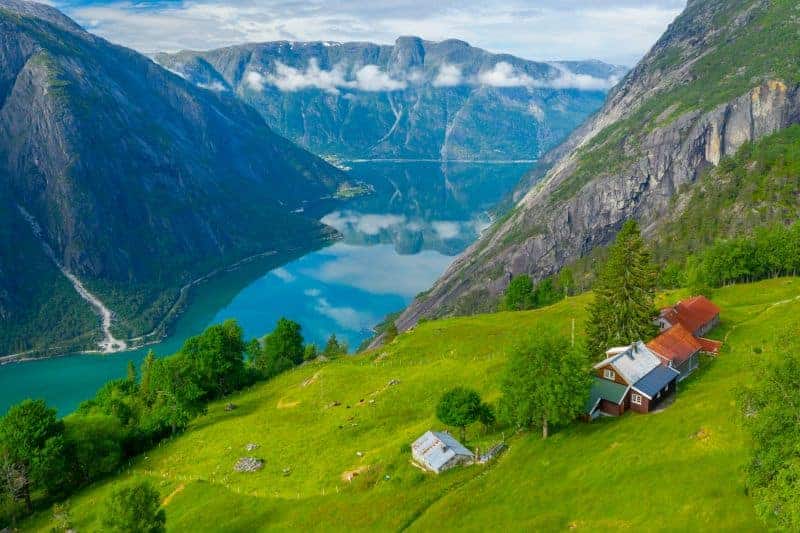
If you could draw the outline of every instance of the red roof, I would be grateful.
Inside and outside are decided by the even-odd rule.
[[[712,321],[720,313],[720,309],[704,296],[697,296],[692,298],[678,302],[674,307],[666,308],[661,311],[661,316],[674,325],[679,324],[685,327],[689,332],[693,333]]]
[[[703,350],[703,345],[693,334],[680,324],[676,324],[646,344],[649,349],[665,359],[680,364],[687,360],[696,353]]]
[[[723,343],[719,341],[702,338],[699,338],[698,340],[702,346],[702,351],[710,354],[717,355],[722,346]]]

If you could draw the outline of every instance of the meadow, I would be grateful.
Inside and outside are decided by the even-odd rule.
[[[646,415],[636,414],[558,429],[546,442],[537,433],[485,432],[478,423],[469,429],[467,445],[484,448],[504,438],[510,447],[496,462],[453,470],[438,476],[422,472],[410,463],[409,444],[427,429],[443,429],[433,413],[442,391],[457,385],[473,387],[490,403],[498,399],[505,362],[510,348],[544,324],[570,336],[574,320],[576,334],[582,335],[585,310],[592,295],[575,296],[543,309],[427,322],[395,339],[389,346],[361,355],[305,365],[214,404],[183,433],[136,459],[115,476],[79,492],[69,501],[69,515],[76,531],[99,531],[104,502],[113,488],[142,478],[150,479],[162,494],[169,531],[252,531],[278,529],[339,530],[465,529],[528,530],[752,530],[767,529],[756,517],[743,483],[748,440],[737,420],[734,391],[757,377],[756,367],[787,348],[800,346],[796,317],[800,315],[800,279],[784,278],[715,290],[712,298],[723,309],[721,325],[711,335],[726,342],[718,358],[703,358],[700,371],[681,383],[674,403],[662,412]],[[51,529],[53,513],[43,510],[21,525],[26,532]],[[234,473],[233,464],[246,455],[264,459],[264,469],[254,473]],[[675,291],[659,296],[660,303],[672,302],[687,294]],[[237,409],[225,410],[231,401]]]

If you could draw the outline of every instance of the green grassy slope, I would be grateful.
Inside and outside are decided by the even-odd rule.
[[[559,432],[544,443],[534,434],[512,436],[509,451],[490,467],[471,466],[433,477],[410,466],[407,445],[426,429],[442,427],[434,418],[434,406],[443,389],[460,384],[475,387],[490,401],[496,400],[507,351],[513,342],[543,321],[560,327],[568,335],[573,317],[580,333],[588,295],[568,299],[552,307],[529,312],[496,314],[424,323],[378,352],[328,363],[305,366],[234,397],[238,409],[226,413],[223,402],[216,403],[182,435],[136,460],[116,478],[86,489],[72,498],[70,505],[74,527],[81,532],[99,530],[99,514],[112,487],[136,478],[151,478],[164,496],[170,531],[251,531],[275,528],[396,530],[441,528],[550,530],[574,527],[587,530],[634,528],[649,530],[761,530],[744,489],[742,467],[746,460],[746,437],[736,423],[733,388],[751,378],[756,358],[769,358],[779,343],[800,343],[796,335],[786,340],[782,333],[800,317],[800,280],[792,278],[721,289],[713,297],[723,308],[723,324],[714,334],[727,340],[719,359],[704,358],[701,371],[681,385],[676,402],[663,412],[644,416],[633,413],[589,425],[580,423]],[[251,454],[265,459],[265,469],[255,474],[236,474],[231,469],[237,459]],[[49,529],[50,513],[42,512],[24,524],[27,531]],[[469,444],[485,446],[501,438],[471,428]],[[364,469],[351,483],[342,479],[344,472]],[[250,454],[243,447],[251,442],[262,446]]]

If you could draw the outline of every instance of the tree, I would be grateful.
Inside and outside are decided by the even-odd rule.
[[[390,320],[386,326],[384,333],[384,340],[386,343],[390,342],[396,338],[399,334],[396,324],[394,320]]]
[[[180,353],[186,357],[198,378],[197,383],[206,395],[213,397],[221,396],[239,388],[244,375],[244,361],[243,356],[245,348],[242,329],[235,320],[229,320],[221,324],[212,326],[208,328],[201,334],[187,340],[184,344]]]
[[[570,296],[575,294],[576,290],[576,285],[574,277],[574,272],[569,267],[565,267],[558,273],[557,284],[564,296]]]
[[[591,385],[588,359],[583,348],[572,346],[568,340],[550,331],[541,331],[515,347],[510,357],[502,386],[503,395],[499,407],[500,416],[505,422],[520,428],[526,428],[540,423],[543,439],[548,437],[550,425],[568,423],[581,413]]]
[[[142,363],[142,373],[140,387],[140,392],[145,401],[146,404],[151,403],[152,398],[150,397],[151,391],[151,384],[152,370],[155,360],[155,355],[153,350],[149,350]]]
[[[650,338],[657,331],[652,321],[656,313],[654,302],[655,297],[656,271],[651,255],[640,233],[638,224],[631,219],[623,226],[610,250],[608,259],[601,271],[594,288],[595,299],[589,308],[589,320],[587,324],[588,346],[593,357],[601,354],[611,346],[628,345],[636,341]]]
[[[137,372],[135,364],[133,361],[129,361],[127,367],[126,376],[128,381],[135,383],[137,380]]]
[[[480,395],[476,391],[462,387],[457,387],[446,392],[439,401],[436,412],[437,417],[442,423],[459,428],[460,432],[461,440],[464,441],[466,436],[466,427],[478,420],[481,413],[482,404]]]
[[[63,423],[57,420],[55,409],[48,408],[43,400],[27,400],[10,408],[6,415],[0,419],[0,456],[4,465],[6,490],[24,500],[28,511],[32,510],[31,488],[41,488],[50,493],[56,492],[67,480],[66,452],[63,435]]]
[[[322,354],[329,359],[334,359],[339,357],[348,353],[348,345],[344,342],[340,342],[337,338],[335,334],[332,334],[327,341],[325,348]]]
[[[160,497],[158,491],[145,481],[131,486],[115,490],[106,504],[105,515],[102,521],[104,531],[116,533],[160,533],[165,531],[166,515],[160,504]]]
[[[756,385],[739,391],[739,403],[744,424],[750,431],[754,443],[747,471],[746,483],[748,490],[755,500],[756,511],[767,524],[775,523],[789,531],[800,531],[800,501],[797,497],[800,492],[800,449],[797,445],[800,440],[800,393],[800,356],[794,353],[780,354],[773,365],[761,369],[759,379],[755,380]]]
[[[264,338],[262,353],[264,360],[264,366],[268,366],[270,362],[274,362],[281,358],[286,358],[294,365],[298,365],[303,362],[304,354],[304,343],[300,324],[285,318],[280,318],[278,321],[274,330]]]
[[[169,426],[171,434],[175,434],[179,429],[184,428],[193,417],[204,409],[202,401],[204,392],[197,383],[192,367],[186,358],[180,354],[175,356],[155,361],[152,368],[152,376],[151,381],[152,393],[155,399],[150,414],[150,425],[152,430],[164,425]]]
[[[312,343],[305,345],[304,352],[304,361],[312,361],[318,357],[318,350],[316,345]]]
[[[525,274],[520,274],[512,279],[505,291],[502,308],[508,311],[517,311],[531,309],[535,306],[534,291],[534,285],[529,275]]]

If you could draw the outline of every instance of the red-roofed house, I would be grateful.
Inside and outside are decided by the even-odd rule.
[[[662,309],[657,320],[662,332],[675,325],[679,324],[696,337],[702,337],[715,327],[719,322],[720,309],[704,296],[697,296],[678,302],[675,306]]]
[[[679,322],[665,331],[648,343],[647,347],[658,356],[663,364],[680,372],[679,380],[683,380],[699,367],[699,353],[704,350],[702,342],[683,326]]]

